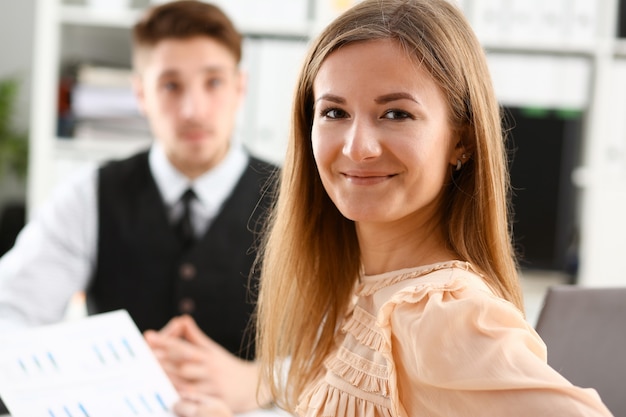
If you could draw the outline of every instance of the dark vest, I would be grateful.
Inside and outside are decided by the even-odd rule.
[[[254,356],[254,331],[250,318],[255,306],[257,274],[250,280],[250,273],[256,254],[259,234],[271,203],[273,191],[271,183],[276,167],[253,158],[231,194],[201,240],[185,253],[175,236],[173,227],[168,221],[165,206],[149,169],[148,154],[144,152],[125,160],[110,162],[99,170],[98,196],[99,224],[97,265],[94,277],[87,291],[87,306],[90,314],[126,308],[141,331],[162,328],[172,317],[185,313],[191,315],[206,334],[234,354],[251,360]]]

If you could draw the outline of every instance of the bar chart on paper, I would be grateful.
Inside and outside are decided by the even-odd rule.
[[[0,339],[0,395],[9,409],[12,417],[98,417],[173,416],[169,409],[178,396],[176,392],[126,311],[121,310],[78,320],[32,329]]]

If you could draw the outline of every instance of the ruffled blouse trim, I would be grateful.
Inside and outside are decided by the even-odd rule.
[[[382,274],[372,275],[362,275],[356,288],[356,295],[361,296],[368,296],[372,295],[381,289],[395,284],[404,280],[416,278],[426,275],[439,270],[455,268],[479,274],[470,263],[465,261],[454,260],[439,263],[394,271],[387,272]]]
[[[368,392],[377,393],[387,397],[389,393],[388,376],[388,366],[374,363],[354,353],[343,347],[341,347],[335,356],[329,357],[325,362],[326,368],[358,389]]]
[[[386,346],[384,335],[376,329],[376,318],[357,305],[353,311],[351,316],[346,322],[342,328],[342,332],[351,334],[358,342],[376,351],[384,351]]]
[[[301,417],[340,417],[352,416],[367,417],[392,417],[391,409],[379,402],[367,400],[348,393],[343,389],[330,385],[323,377],[310,392],[300,402],[296,409],[296,414]]]

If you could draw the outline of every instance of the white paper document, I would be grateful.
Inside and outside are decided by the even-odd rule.
[[[134,417],[138,416],[167,417],[175,416],[169,410],[178,397],[175,390],[129,315],[124,309],[81,319],[32,329],[0,337],[0,395],[13,417]]]

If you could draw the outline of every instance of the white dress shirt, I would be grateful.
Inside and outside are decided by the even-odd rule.
[[[94,273],[97,254],[98,209],[97,196],[98,167],[94,166],[82,171],[70,180],[56,189],[52,197],[36,214],[20,233],[13,248],[0,259],[0,333],[24,327],[62,321],[69,302],[75,293],[85,290]],[[198,197],[192,204],[192,224],[197,235],[202,235],[236,185],[248,165],[248,156],[239,143],[233,140],[230,151],[219,165],[192,182],[172,166],[160,145],[155,142],[150,149],[149,158],[150,169],[168,212],[170,220],[174,221],[182,212],[182,205],[179,200],[184,191],[191,186]]]

